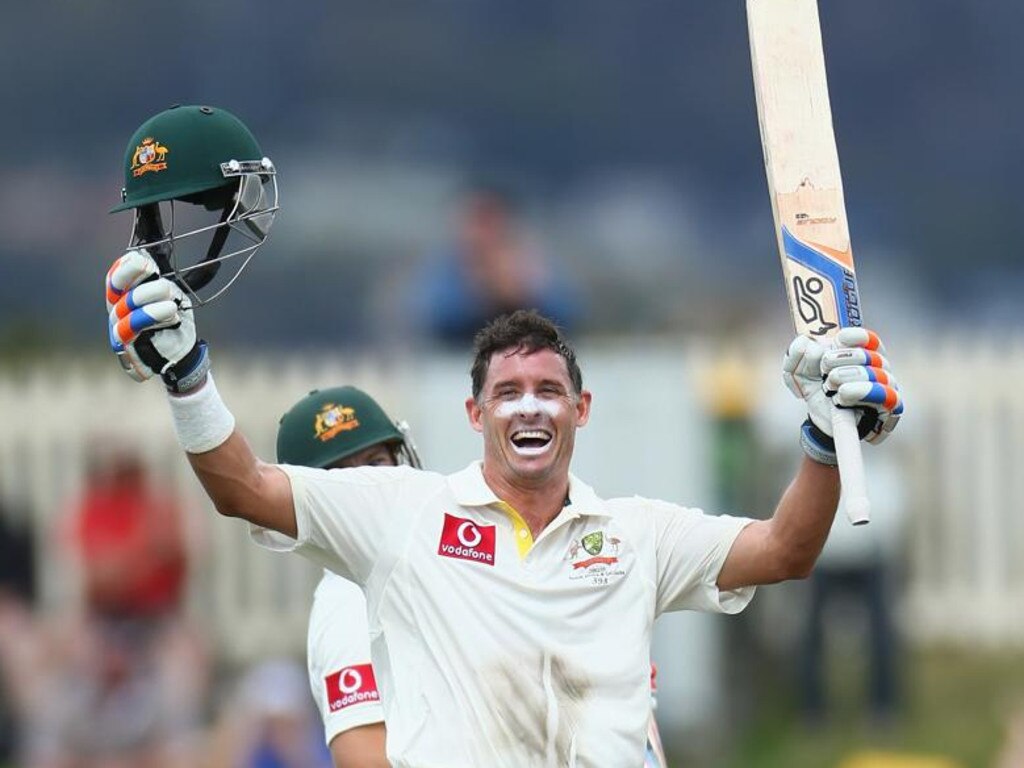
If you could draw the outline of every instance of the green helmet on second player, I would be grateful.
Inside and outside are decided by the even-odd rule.
[[[111,212],[134,209],[135,215],[128,248],[144,247],[156,261],[163,275],[172,277],[192,294],[193,304],[204,304],[219,295],[234,281],[266,239],[278,208],[276,170],[244,123],[227,110],[206,106],[174,106],[145,120],[128,141],[123,163],[124,181],[122,200]],[[219,219],[187,229],[174,219],[186,218],[186,209],[174,208],[177,202],[219,213]],[[237,268],[215,293],[202,297],[195,293],[212,281],[224,261],[237,258]],[[197,236],[209,235],[209,243],[203,243]]]
[[[374,399],[357,387],[341,386],[312,392],[293,406],[280,420],[277,438],[277,459],[280,463],[321,468],[329,467],[350,456],[377,444],[387,444],[395,450],[396,458],[414,467],[420,467],[419,459],[404,422],[394,423]]]

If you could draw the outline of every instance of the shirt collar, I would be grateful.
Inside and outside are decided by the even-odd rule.
[[[473,462],[464,469],[449,476],[448,482],[457,503],[461,506],[470,507],[491,505],[502,501],[487,484],[482,473],[482,461],[478,460]],[[591,487],[570,473],[569,478],[569,496],[570,504],[564,509],[562,514],[568,513],[575,517],[583,515],[609,517],[610,513]]]

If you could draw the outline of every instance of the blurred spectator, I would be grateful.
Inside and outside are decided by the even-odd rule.
[[[530,238],[524,230],[511,196],[497,186],[479,185],[463,198],[458,214],[457,233],[453,242],[430,255],[419,278],[413,286],[418,328],[440,343],[463,347],[481,327],[497,315],[521,308],[535,308],[551,318],[567,331],[572,331],[578,319],[577,288]]]
[[[35,591],[35,554],[33,538],[28,527],[16,524],[9,509],[0,503],[0,674],[0,761],[12,760],[18,749],[18,736],[26,704],[25,699],[31,681],[25,677],[25,671],[30,665],[26,663],[34,656],[38,647],[36,623],[33,614]]]
[[[216,724],[208,768],[332,768],[331,757],[323,738],[323,729],[309,691],[305,667],[292,659],[274,659],[261,662],[246,672],[223,707]]]
[[[208,663],[204,647],[182,613],[189,559],[180,506],[169,490],[152,485],[142,460],[127,452],[120,452],[90,468],[83,493],[63,523],[63,541],[78,568],[83,594],[82,615],[51,650],[51,672],[33,730],[33,765],[57,768],[118,768],[183,765],[195,762],[195,744],[207,682]]]
[[[181,607],[187,572],[187,557],[182,516],[178,503],[166,490],[152,487],[141,459],[124,452],[93,468],[87,479],[87,486],[69,522],[69,534],[80,564],[86,611],[93,617],[112,620],[148,620],[176,614]]]
[[[828,627],[839,614],[829,610],[840,606],[845,619],[848,614],[863,618],[865,644],[868,658],[866,685],[869,714],[876,725],[890,725],[898,714],[901,683],[898,677],[900,645],[893,616],[898,586],[899,564],[904,556],[904,498],[900,472],[891,460],[881,460],[875,455],[868,469],[873,506],[871,523],[865,526],[851,526],[841,506],[825,546],[811,577],[809,605],[800,672],[803,711],[810,724],[818,723],[829,715],[828,686]]]

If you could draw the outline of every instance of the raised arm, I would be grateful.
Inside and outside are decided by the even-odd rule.
[[[783,379],[792,392],[807,403],[809,416],[801,430],[801,444],[806,454],[795,477],[783,495],[771,519],[750,524],[737,536],[716,583],[723,590],[808,577],[825,543],[839,502],[840,484],[833,441],[829,398],[841,407],[858,408],[858,429],[862,440],[878,444],[894,429],[903,410],[902,399],[877,335],[860,327],[841,330],[830,348],[799,335],[790,346],[783,360]]]
[[[774,583],[790,579],[803,578],[809,574],[826,541],[839,502],[840,488],[838,468],[818,463],[805,456],[791,484],[782,496],[771,519],[751,523],[737,536],[718,578],[719,589],[726,591],[745,586]]]
[[[278,467],[257,458],[242,434],[236,428],[225,442],[213,450],[200,454],[186,453],[190,464],[218,512],[222,515],[241,518],[257,525],[283,533],[293,538],[297,537],[296,520],[289,477]]]
[[[235,420],[220,396],[210,371],[207,343],[198,340],[190,300],[173,281],[157,277],[158,267],[144,250],[132,250],[116,260],[108,272],[106,282],[110,343],[128,375],[141,382],[159,375],[165,384],[176,433],[200,482],[220,514],[239,518],[295,537],[297,530],[290,482],[286,474],[277,467],[259,460],[235,425]]]

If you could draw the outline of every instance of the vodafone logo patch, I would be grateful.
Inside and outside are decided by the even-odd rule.
[[[468,560],[494,566],[496,531],[495,526],[481,526],[470,520],[456,517],[446,513],[438,550],[438,554],[445,557]]]
[[[380,698],[373,670],[371,664],[363,664],[346,667],[325,677],[325,682],[328,706],[331,712],[336,712],[356,704],[368,702],[379,702]]]

